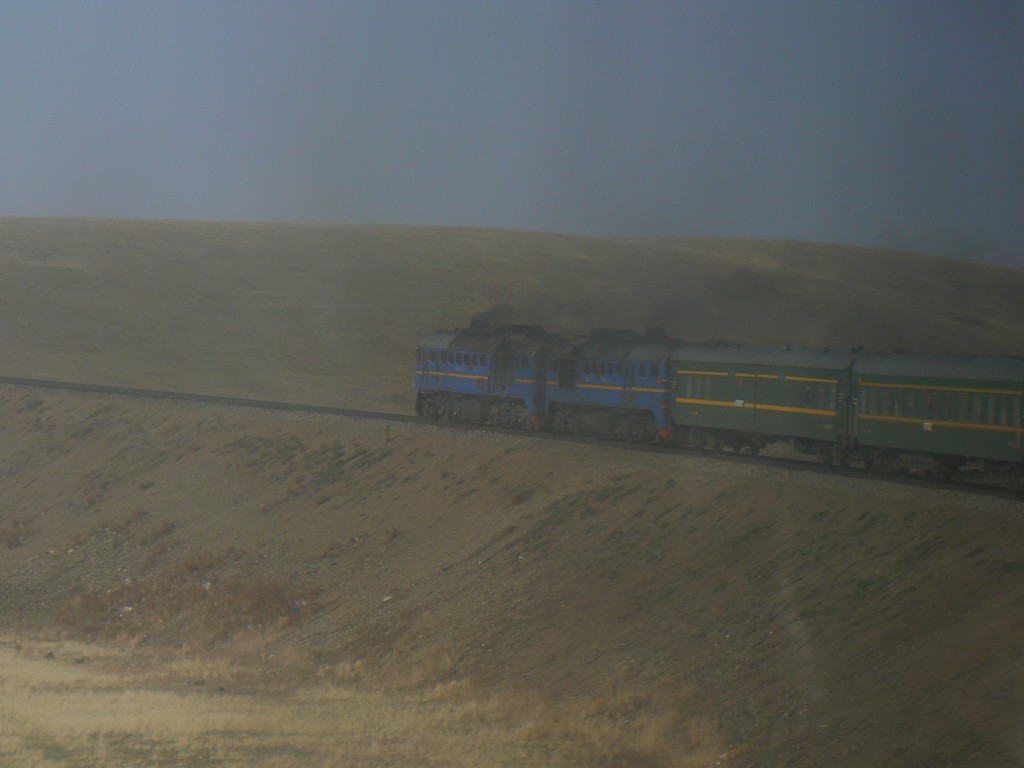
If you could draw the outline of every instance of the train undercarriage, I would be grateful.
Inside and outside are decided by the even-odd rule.
[[[437,420],[482,424],[506,428],[535,429],[536,425],[530,418],[526,405],[522,400],[492,397],[465,396],[451,393],[421,394],[416,405],[416,414]]]
[[[557,403],[552,405],[549,414],[548,422],[553,431],[567,434],[615,439],[626,442],[656,444],[659,440],[659,435],[651,412],[637,409],[628,410]]]
[[[1024,467],[1011,463],[979,460],[962,457],[909,452],[857,445],[847,446],[839,442],[820,441],[724,430],[705,429],[674,425],[669,443],[674,447],[715,452],[746,453],[754,457],[772,445],[783,446],[793,453],[810,457],[827,466],[846,467],[863,467],[866,471],[883,474],[926,477],[944,480],[961,480],[991,484],[1019,493],[1024,492]],[[650,411],[592,407],[558,403],[552,405],[545,421],[530,416],[525,402],[521,399],[469,396],[447,393],[422,393],[416,405],[416,414],[436,420],[478,424],[512,429],[535,430],[545,429],[562,434],[594,437],[640,444],[664,443]]]

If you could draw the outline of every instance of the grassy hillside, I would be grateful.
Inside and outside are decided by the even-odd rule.
[[[0,643],[7,695],[0,707],[0,762],[11,765],[172,764],[300,766],[312,764],[574,766],[1002,766],[1019,764],[1024,751],[1019,715],[1024,709],[1024,520],[1018,503],[720,463],[697,454],[657,455],[450,430],[4,387],[0,392]],[[751,241],[632,241],[470,229],[0,219],[0,373],[409,411],[411,352],[420,334],[506,304],[519,319],[571,333],[597,326],[663,326],[683,339],[985,352],[1024,351],[1022,272],[918,256],[820,244]]]
[[[420,336],[432,330],[465,325],[473,315],[501,305],[511,305],[519,322],[542,323],[558,331],[583,332],[590,328],[663,326],[684,340],[727,339],[760,344],[794,344],[994,353],[1024,351],[1024,273],[915,255],[822,244],[761,241],[595,239],[510,231],[411,227],[369,227],[87,220],[0,219],[0,340],[2,373],[408,411],[411,351]]]

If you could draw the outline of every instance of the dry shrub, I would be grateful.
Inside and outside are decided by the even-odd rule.
[[[527,740],[565,744],[566,757],[572,761],[603,768],[654,768],[660,766],[714,766],[722,750],[722,739],[716,721],[702,717],[685,717],[683,701],[617,682],[593,696],[562,702],[551,702],[535,689],[513,688],[493,694],[474,710],[465,710],[475,719],[505,721]]]
[[[0,526],[0,544],[7,549],[15,549],[22,545],[27,534],[30,522],[30,518],[17,518]]]
[[[372,665],[363,659],[347,660],[321,666],[317,671],[317,677],[331,686],[344,685],[350,685],[362,681]]]
[[[462,654],[455,643],[439,643],[430,645],[410,655],[409,659],[392,668],[383,683],[388,688],[400,690],[413,689],[448,682],[455,677]]]
[[[176,522],[169,520],[165,520],[158,526],[140,539],[140,544],[148,546],[167,536],[175,530],[179,526]]]
[[[156,573],[152,572],[137,580],[125,580],[112,589],[84,588],[66,603],[60,617],[64,631],[110,638],[145,635],[154,639],[172,639],[185,632],[207,644],[225,642],[247,628],[264,629],[300,624],[318,608],[319,587],[314,585],[295,585],[266,578],[248,578],[249,568],[228,568],[244,554],[230,548],[219,552],[201,552],[192,554]]]

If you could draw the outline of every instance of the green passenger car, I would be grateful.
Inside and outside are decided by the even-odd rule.
[[[1022,403],[1024,399],[1024,357],[933,356],[912,354],[866,355],[853,366],[854,404],[855,408],[853,436],[859,449],[874,449],[946,456],[951,468],[971,459],[1019,464],[1022,459]]]
[[[825,459],[841,453],[848,429],[845,406],[849,395],[849,370],[857,355],[849,352],[733,347],[681,347],[674,352],[672,360],[672,416],[677,442],[686,445],[725,445],[737,450],[747,448],[753,452],[770,443],[782,440],[790,441],[798,450],[821,454]]]

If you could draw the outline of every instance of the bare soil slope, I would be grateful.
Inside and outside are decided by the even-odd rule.
[[[7,388],[0,391],[0,632],[24,638],[78,639],[126,648],[232,649],[257,634],[268,681],[286,657],[304,679],[356,679],[387,690],[456,685],[466,698],[502,695],[510,729],[544,748],[549,765],[902,765],[999,766],[1024,764],[1024,516],[1018,503],[720,463],[697,455],[666,456],[439,429]],[[683,337],[1007,352],[1021,349],[1020,273],[915,256],[794,243],[609,241],[477,230],[24,220],[0,222],[0,337],[4,373],[408,410],[410,352],[419,334],[507,301],[521,319],[576,332],[592,325],[664,325]],[[557,751],[559,739],[591,744],[590,751]]]

